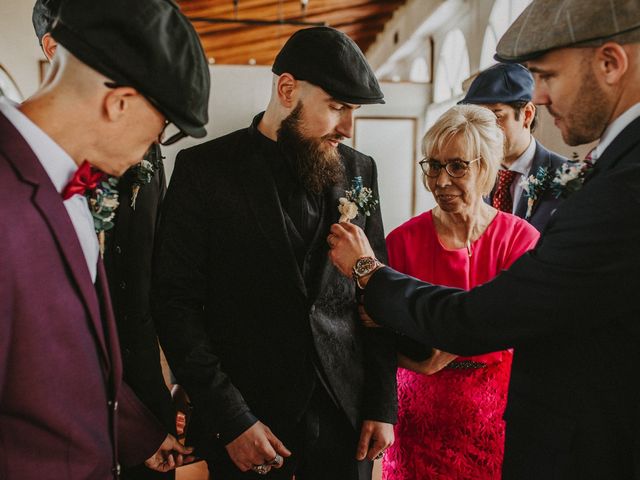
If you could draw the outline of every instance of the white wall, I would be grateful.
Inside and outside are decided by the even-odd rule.
[[[366,53],[378,75],[388,78],[395,75],[403,79],[408,75],[407,59],[414,59],[416,51],[420,50],[427,39],[432,38],[434,42],[433,55],[436,63],[442,46],[447,34],[454,29],[460,29],[465,37],[469,55],[470,74],[474,75],[479,70],[485,33],[496,0],[409,0],[406,5],[398,9],[383,31]],[[566,145],[562,139],[560,133],[545,109],[540,108],[540,125],[534,135],[547,147],[570,158],[575,153],[582,158],[589,151],[592,145],[573,147]],[[513,13],[521,11],[529,0],[510,0],[509,4]],[[433,69],[437,75],[438,69],[437,63]],[[431,110],[437,110],[437,104]]]
[[[39,84],[39,60],[45,58],[41,51],[31,23],[31,13],[35,0],[0,0],[0,63],[11,75],[17,84],[22,94],[25,98],[34,93]]]

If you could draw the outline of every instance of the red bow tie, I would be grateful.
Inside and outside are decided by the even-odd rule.
[[[104,173],[94,168],[85,160],[78,169],[64,189],[62,195],[63,200],[66,200],[76,194],[84,195],[86,191],[95,189],[105,175]]]

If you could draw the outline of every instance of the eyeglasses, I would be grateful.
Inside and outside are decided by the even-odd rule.
[[[184,132],[176,125],[168,120],[165,120],[164,126],[158,137],[158,144],[165,146],[171,145],[184,138],[189,135]],[[113,89],[125,86],[114,82],[104,82],[104,85],[109,88]],[[157,102],[153,99],[147,96],[144,97],[160,112],[162,111]]]
[[[420,161],[419,164],[424,174],[425,175],[430,178],[434,178],[438,177],[443,169],[444,169],[450,177],[459,178],[465,176],[470,167],[471,164],[478,161],[481,157],[468,161],[460,159],[454,159],[444,163],[442,163],[437,160],[430,158],[426,158]]]

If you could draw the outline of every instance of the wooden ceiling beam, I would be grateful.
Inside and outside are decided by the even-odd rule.
[[[277,20],[281,14],[284,19],[293,21],[326,22],[347,34],[365,51],[371,44],[398,7],[404,4],[407,0],[310,0],[306,15],[301,17],[300,0],[283,0],[280,13],[277,0],[239,0],[239,19]],[[292,25],[254,26],[237,23],[208,24],[203,22],[193,22],[208,56],[215,58],[216,64],[246,64],[251,59],[255,59],[257,64],[270,65],[287,38],[296,31],[304,27]],[[177,0],[181,8],[188,17],[233,18],[233,0]]]

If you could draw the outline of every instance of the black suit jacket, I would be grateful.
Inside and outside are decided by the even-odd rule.
[[[517,480],[561,479],[565,480],[640,479],[640,305],[637,300],[640,282],[640,119],[636,119],[612,143],[598,161],[592,175],[582,189],[563,202],[551,219],[537,246],[491,282],[467,292],[422,283],[385,268],[374,274],[366,289],[365,308],[377,322],[446,351],[467,355],[515,347],[508,403],[505,415],[507,426],[503,478]]]
[[[105,253],[104,258],[122,353],[124,378],[143,402],[158,418],[169,432],[175,432],[175,412],[161,370],[159,350],[155,328],[150,309],[151,269],[154,240],[160,213],[160,206],[166,190],[164,168],[160,161],[160,167],[149,183],[140,187],[134,209],[131,204],[132,193],[135,177],[133,169],[128,170],[120,179],[118,184],[119,202],[113,229],[106,232]]]
[[[285,222],[270,168],[258,152],[256,131],[253,126],[179,153],[165,202],[155,266],[154,298],[155,316],[163,349],[179,382],[185,386],[194,406],[189,439],[200,447],[212,445],[216,433],[220,445],[228,443],[259,418],[286,444],[306,407],[316,380],[313,362],[315,354],[331,391],[356,429],[364,418],[394,423],[396,417],[395,356],[392,338],[383,332],[363,329],[357,317],[354,281],[343,278],[328,260],[325,238],[332,223],[339,219],[338,199],[344,195],[353,177],[362,175],[363,183],[377,191],[376,169],[373,160],[345,146],[339,146],[346,172],[346,181],[324,193],[325,208],[319,229],[322,264],[317,295],[307,291],[286,230]],[[386,256],[380,210],[370,217],[359,216],[353,221],[366,231],[378,256]]]
[[[535,201],[532,208],[532,212],[530,217],[526,218],[528,203],[528,198],[523,194],[520,198],[514,212],[515,215],[526,220],[541,233],[552,215],[561,203],[562,199],[557,198],[551,189],[547,188]],[[555,175],[556,170],[562,166],[568,159],[548,150],[540,143],[537,140],[533,139],[536,143],[536,147],[532,164],[527,176],[535,175],[540,167],[546,168],[551,175]],[[489,197],[487,203],[491,204],[493,196],[493,192]]]
[[[163,164],[160,159],[160,167],[149,183],[140,187],[134,208],[131,204],[132,193],[135,177],[135,168],[129,169],[118,181],[119,204],[114,221],[114,228],[106,232],[104,260],[116,322],[122,357],[123,377],[136,395],[157,418],[168,432],[175,434],[175,410],[162,373],[157,336],[150,308],[151,269],[154,239],[160,214],[160,206],[166,190],[166,183]],[[128,469],[123,472],[123,479],[175,478],[174,472],[161,473],[153,471],[142,465],[134,469]],[[157,145],[154,154],[160,156],[160,150]]]

